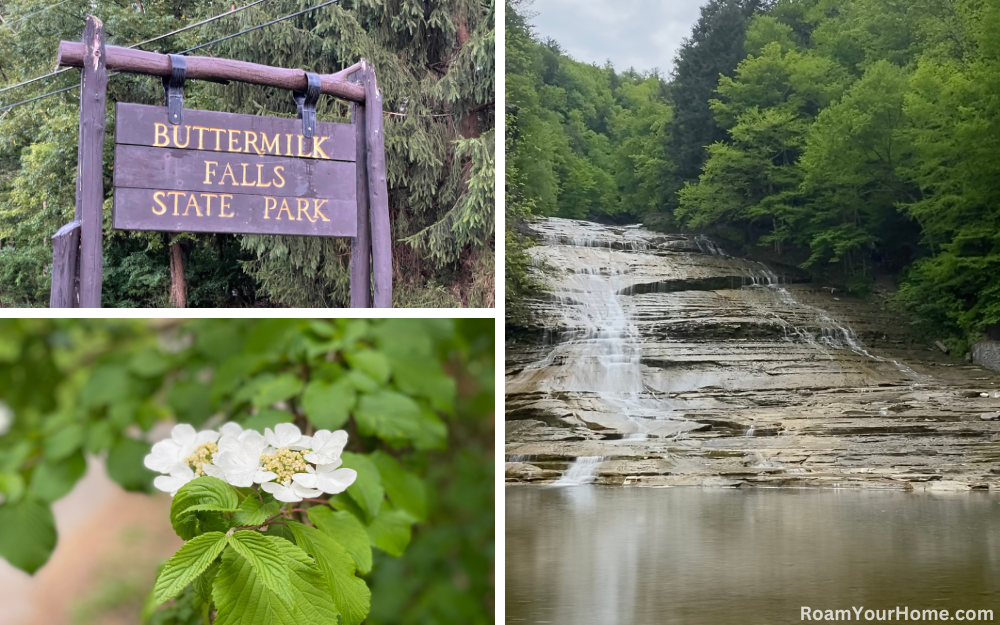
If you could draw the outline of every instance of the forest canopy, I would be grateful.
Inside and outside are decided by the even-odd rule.
[[[608,221],[641,221],[650,227],[704,232],[722,240],[731,250],[797,265],[822,279],[866,295],[877,280],[888,278],[899,284],[893,300],[921,330],[965,344],[1000,324],[1000,223],[996,209],[1000,196],[1000,161],[995,150],[1000,139],[1000,4],[977,0],[710,0],[674,59],[663,59],[670,76],[582,64],[568,57],[554,41],[542,41],[530,26],[530,5],[507,4],[507,111],[516,130],[510,156],[521,174],[520,196],[534,214]]]
[[[397,1],[345,0],[215,44],[192,53],[326,73],[337,72],[364,57],[374,64],[383,91],[395,306],[493,306],[494,289],[494,84],[495,12],[492,0]],[[120,73],[109,78],[105,165],[104,307],[176,306],[177,277],[170,272],[171,246],[183,256],[187,306],[253,306],[337,307],[349,305],[348,238],[145,233],[110,229],[114,110],[116,101],[163,105],[163,88],[158,78]],[[0,93],[0,306],[44,306],[49,298],[52,235],[74,216],[79,89],[9,108],[5,107],[79,83],[79,70],[72,71]],[[234,10],[233,15],[139,47],[152,52],[176,53],[318,5],[321,1],[278,0],[233,3],[228,0],[144,0],[130,4],[107,0],[68,0],[52,3],[35,0],[0,0],[0,90],[52,71],[59,40],[80,41],[86,13],[103,20],[108,45],[130,46]],[[185,83],[184,107],[259,115],[295,117],[295,104],[287,91],[238,83],[223,85],[201,81]],[[348,103],[323,96],[317,110],[319,121],[350,122]]]

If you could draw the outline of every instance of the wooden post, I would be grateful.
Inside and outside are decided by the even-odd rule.
[[[80,307],[98,308],[101,304],[103,257],[103,152],[105,133],[107,72],[105,62],[105,41],[102,21],[88,14],[83,38],[86,52],[83,62],[80,104],[80,119],[77,174],[76,221],[80,223]]]
[[[371,308],[371,244],[369,216],[368,192],[366,128],[365,119],[366,111],[363,103],[351,103],[351,118],[355,128],[357,152],[356,157],[357,195],[357,220],[358,226],[357,235],[351,241],[350,275],[351,279],[351,308]],[[356,84],[365,83],[363,67],[350,76],[349,81]]]
[[[389,219],[382,104],[382,96],[377,87],[375,71],[371,65],[366,63],[365,74],[365,98],[369,204],[371,216],[372,260],[374,279],[374,307],[392,307],[392,249],[391,232]]]
[[[80,235],[80,223],[75,221],[63,226],[52,238],[53,253],[52,282],[50,294],[50,308],[69,308],[78,307],[77,290],[78,262]]]

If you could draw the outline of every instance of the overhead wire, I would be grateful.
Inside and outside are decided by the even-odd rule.
[[[261,3],[267,0],[255,0],[255,1],[236,9],[227,11],[218,15],[147,40],[126,47],[133,49],[186,31],[203,25],[222,18],[230,16]],[[41,80],[61,74],[74,68],[67,67],[4,88],[0,89],[0,94]]]
[[[257,26],[202,44],[193,47],[176,54],[185,54],[251,32],[324,7],[338,2],[341,0],[328,0],[328,1],[312,7],[296,12]],[[39,96],[8,105],[0,107],[0,112],[54,95],[80,87],[79,83],[75,85],[43,94]],[[109,78],[122,72],[113,72],[108,75]]]

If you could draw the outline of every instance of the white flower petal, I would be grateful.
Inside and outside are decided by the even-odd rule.
[[[326,430],[319,430],[312,438],[312,452],[305,455],[306,460],[318,464],[327,464],[337,462],[340,458],[348,439],[348,435],[345,430],[340,430],[333,432]]]
[[[150,453],[144,459],[144,465],[151,470],[166,474],[169,472],[172,466],[183,459],[180,455],[181,449],[177,443],[168,439],[154,444]]]
[[[224,481],[226,480],[225,471],[220,467],[216,465],[211,463],[206,464],[202,465],[202,469],[205,474],[209,476],[215,477]]]
[[[171,439],[182,447],[194,441],[197,433],[194,427],[186,423],[181,423],[176,425],[175,425],[171,432]]]
[[[195,478],[194,472],[186,465],[177,465],[172,473],[168,476],[160,476],[154,479],[154,486],[161,491],[168,492],[173,496],[183,486]]]
[[[234,486],[241,487],[249,487],[253,485],[255,476],[257,471],[256,467],[246,467],[230,466],[225,469],[226,481]]]
[[[258,470],[255,474],[253,480],[256,483],[262,484],[267,483],[273,480],[277,477],[276,473],[269,471],[264,471]]]
[[[262,489],[272,494],[276,500],[288,503],[293,503],[302,501],[302,497],[294,490],[289,486],[293,483],[290,481],[284,484],[279,484],[275,482],[266,482],[261,485]]]
[[[228,422],[221,426],[219,432],[221,437],[228,436],[237,437],[244,431],[241,425],[235,422]]]
[[[357,473],[354,469],[345,468],[335,470],[331,472],[321,472],[317,474],[317,478],[316,487],[328,494],[337,494],[345,491],[348,487],[354,483],[357,477]]]
[[[299,483],[293,482],[290,489],[302,498],[311,497],[316,497],[322,494],[322,490],[309,488]]]
[[[316,488],[317,474],[309,472],[311,473],[300,473],[294,474],[292,478],[295,483],[307,488]]]

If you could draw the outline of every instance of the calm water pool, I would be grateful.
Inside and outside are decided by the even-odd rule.
[[[957,609],[993,608],[993,622],[1000,622],[1000,497],[986,493],[921,494],[892,492],[606,488],[589,486],[565,488],[516,486],[506,488],[506,622],[568,624],[654,624],[800,623],[801,606],[822,609]]]

